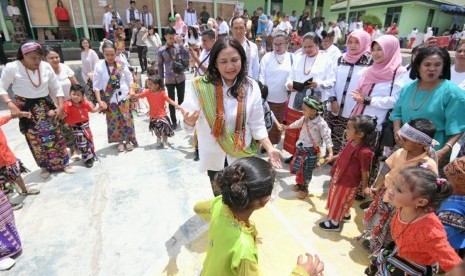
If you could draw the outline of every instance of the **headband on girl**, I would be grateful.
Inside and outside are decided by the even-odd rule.
[[[39,43],[33,42],[27,42],[21,46],[21,51],[23,55],[27,54],[34,51],[38,49],[41,49],[42,47]]]
[[[429,153],[429,156],[434,159],[437,164],[437,156],[435,151],[433,147],[440,144],[435,140],[431,138],[431,137],[420,131],[411,126],[407,123],[406,123],[399,129],[399,134],[403,137],[411,141],[424,145]]]
[[[303,100],[305,104],[311,108],[316,110],[319,111],[323,111],[323,107],[322,103],[310,97],[306,96]]]

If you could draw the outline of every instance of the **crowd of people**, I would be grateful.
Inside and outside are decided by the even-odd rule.
[[[290,187],[298,199],[308,199],[314,168],[324,165],[332,166],[326,216],[318,225],[322,231],[339,231],[352,220],[350,209],[355,200],[365,200],[364,230],[358,238],[371,256],[372,264],[364,271],[368,275],[430,275],[438,269],[448,272],[464,270],[460,264],[465,253],[464,219],[465,215],[465,144],[460,139],[465,131],[465,117],[460,116],[465,100],[465,42],[458,46],[454,65],[446,49],[434,46],[434,38],[414,50],[411,65],[403,67],[399,41],[393,34],[382,35],[375,39],[363,29],[355,29],[347,34],[344,52],[334,45],[343,38],[336,21],[325,31],[321,16],[298,18],[277,12],[273,17],[264,15],[260,7],[249,20],[248,13],[234,16],[228,23],[220,16],[215,20],[203,12],[198,19],[190,1],[183,18],[177,13],[169,17],[173,24],[164,31],[164,46],[148,23],[150,17],[139,13],[133,0],[126,16],[132,27],[130,47],[136,46],[142,71],[149,76],[145,84],[139,84],[125,56],[125,47],[118,43],[119,34],[108,27],[108,39],[102,43],[103,60],[98,60],[87,39],[81,39],[84,87],[78,84],[71,69],[62,63],[55,48],[44,48],[36,42],[25,42],[18,51],[17,60],[4,67],[0,80],[0,95],[11,114],[1,118],[0,125],[19,117],[19,125],[44,179],[52,172],[74,173],[68,163],[81,159],[89,169],[97,158],[89,125],[89,112],[101,112],[106,116],[108,143],[118,143],[117,152],[131,151],[138,146],[132,110],[139,99],[147,99],[149,107],[149,130],[155,134],[157,147],[169,147],[168,138],[178,133],[178,124],[189,134],[193,134],[200,171],[208,175],[215,198],[195,205],[194,211],[211,223],[208,238],[210,244],[201,275],[257,275],[259,265],[255,240],[257,232],[249,216],[269,201],[276,177],[274,170],[288,164],[296,183]],[[22,195],[35,195],[40,191],[27,187],[20,175],[27,169],[8,147],[6,139],[0,129],[0,184],[16,183]],[[0,197],[0,208],[6,215],[1,218],[0,224],[14,240],[0,236],[1,245],[7,249],[0,252],[0,269],[9,269],[22,245],[14,224],[13,207],[2,193]],[[294,275],[320,275],[324,268],[318,257],[308,255],[305,263],[300,256]],[[186,90],[186,72],[193,68],[192,88]],[[147,49],[156,63],[156,70],[148,70]],[[256,157],[259,151],[268,155],[268,162]],[[451,155],[457,142],[461,146],[458,156]],[[6,91],[11,84],[14,99]],[[285,160],[283,150],[291,156]]]

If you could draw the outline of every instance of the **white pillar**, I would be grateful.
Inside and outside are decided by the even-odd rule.
[[[83,1],[84,0],[79,0],[79,6],[81,13],[83,23],[83,27],[84,35],[86,38],[90,39],[89,29],[88,28],[86,15],[84,6]]]
[[[318,7],[318,0],[314,0],[313,14],[313,18],[314,18]],[[321,17],[321,14],[320,15]]]
[[[269,15],[271,14],[271,0],[269,0],[267,1],[266,14]]]
[[[214,0],[213,5],[213,9],[214,19],[216,19],[218,15],[218,10],[217,3],[218,5],[218,0]]]
[[[175,14],[174,16],[173,4],[173,0],[170,0],[170,8],[171,14],[174,18]]]
[[[349,21],[350,5],[350,0],[347,0],[346,13],[345,17],[346,17],[345,21],[347,24],[351,23]],[[348,30],[346,30],[346,33],[348,33]]]
[[[153,0],[155,1],[155,5],[157,20],[157,25],[158,33],[161,39],[162,37],[162,29],[160,13],[160,9],[159,0]],[[172,11],[172,7],[171,5],[171,9]],[[172,3],[172,0],[171,1]]]

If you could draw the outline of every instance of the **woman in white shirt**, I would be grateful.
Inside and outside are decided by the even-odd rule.
[[[81,54],[81,60],[82,64],[81,71],[81,75],[83,79],[87,85],[86,90],[88,99],[96,105],[95,95],[93,91],[93,75],[95,66],[99,60],[98,54],[91,48],[88,38],[83,38],[80,40]]]
[[[290,124],[302,117],[302,108],[303,98],[307,95],[312,95],[324,102],[327,98],[327,94],[326,90],[332,89],[335,81],[334,69],[330,59],[325,53],[320,53],[319,49],[321,42],[320,38],[314,33],[306,33],[302,38],[302,56],[293,64],[292,69],[287,80],[286,85],[287,89],[291,91],[286,115],[286,123]],[[294,155],[296,142],[298,138],[298,131],[293,130],[286,131],[283,149]],[[301,87],[294,87],[297,81]],[[291,162],[287,158],[286,163]]]
[[[130,101],[129,94],[134,94],[133,85],[133,77],[126,64],[116,60],[116,47],[109,41],[105,41],[102,48],[104,57],[104,60],[100,60],[97,64],[94,71],[94,79],[93,86],[95,95],[98,103],[102,110],[105,110],[107,125],[107,134],[109,143],[118,142],[118,152],[131,151],[137,144],[135,133]]]
[[[20,119],[20,132],[25,135],[26,140],[37,164],[41,169],[41,176],[48,179],[50,172],[63,171],[68,173],[72,173],[69,163],[69,157],[64,139],[57,121],[64,117],[63,108],[63,102],[64,94],[61,86],[52,67],[47,62],[42,61],[43,55],[43,51],[41,45],[35,42],[26,42],[18,49],[16,61],[8,63],[3,70],[0,80],[0,95],[9,109],[12,115],[15,116],[21,111],[26,111],[31,113],[31,119],[23,118]],[[10,99],[7,92],[10,84],[15,95],[15,100]],[[56,95],[57,101],[57,107],[51,98],[50,95]]]
[[[185,45],[197,53],[197,55],[200,55],[200,50],[201,38],[198,32],[197,28],[193,27],[194,26],[189,26],[188,29],[188,34],[187,38],[185,42]],[[189,64],[190,72],[192,73],[194,72],[195,64],[196,64],[193,58],[190,55],[189,60]]]
[[[152,26],[148,26],[148,32],[144,35],[143,40],[146,41],[146,44],[148,48],[147,56],[149,60],[150,66],[154,68],[157,68],[157,62],[158,58],[157,53],[158,53],[158,49],[162,44],[161,40],[159,36],[155,31],[154,27]]]
[[[10,17],[13,24],[14,30],[14,39],[16,43],[21,43],[25,42],[28,38],[26,26],[22,16],[20,10],[16,5],[14,0],[10,0],[9,3],[11,4],[7,6],[7,10],[8,14]]]
[[[334,86],[329,95],[328,102],[330,102],[330,112],[326,115],[326,120],[331,130],[331,136],[334,146],[333,148],[334,154],[338,154],[344,146],[345,140],[345,132],[348,120],[356,103],[350,95],[355,88],[364,72],[373,62],[370,52],[371,42],[371,38],[369,34],[363,30],[355,30],[350,33],[347,39],[347,52],[338,60],[336,68],[336,81]]]
[[[258,147],[256,141],[260,142],[267,151],[271,162],[275,167],[281,167],[280,158],[281,152],[273,147],[269,139],[265,125],[260,91],[257,82],[247,77],[245,66],[246,62],[246,54],[241,44],[237,40],[226,36],[223,40],[218,40],[212,48],[209,66],[205,75],[197,77],[192,81],[193,87],[187,95],[181,106],[186,110],[183,114],[183,126],[187,131],[196,128],[199,142],[200,169],[202,172],[207,171],[212,183],[212,188],[215,195],[219,194],[218,189],[213,186],[213,180],[217,172],[223,169],[225,165],[230,164],[236,159],[255,155]]]
[[[459,43],[459,44],[456,50],[455,55],[455,64],[451,66],[451,81],[458,85],[465,81],[465,40],[464,40]]]
[[[292,67],[295,57],[290,53],[286,51],[287,47],[287,35],[281,31],[273,35],[273,51],[265,54],[262,59],[260,65],[259,81],[268,86],[268,90],[269,92],[267,100],[271,110],[274,114],[277,120],[281,123],[283,123],[284,115],[288,98],[286,83]],[[279,144],[281,137],[281,132],[274,123],[273,126],[269,133],[269,138],[272,144]]]

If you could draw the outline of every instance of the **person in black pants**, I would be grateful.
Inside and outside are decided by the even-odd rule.
[[[173,65],[175,61],[179,64],[182,59],[188,65],[189,54],[185,48],[180,46],[176,42],[176,32],[174,28],[168,27],[165,32],[164,37],[166,41],[165,45],[159,48],[158,55],[158,69],[159,77],[164,80],[168,93],[169,98],[175,101],[175,91],[177,91],[177,103],[180,104],[184,101],[185,83],[186,78],[184,70],[182,71],[174,70]],[[169,105],[171,123],[173,128],[176,129],[178,122],[176,116],[176,111],[174,106]]]
[[[141,22],[140,19],[136,19],[135,22],[136,26],[133,30],[129,49],[131,51],[133,45],[136,45],[138,54],[139,61],[141,68],[142,74],[146,72],[147,68],[147,53],[148,49],[143,39],[143,38],[148,32],[147,28],[143,27]]]

